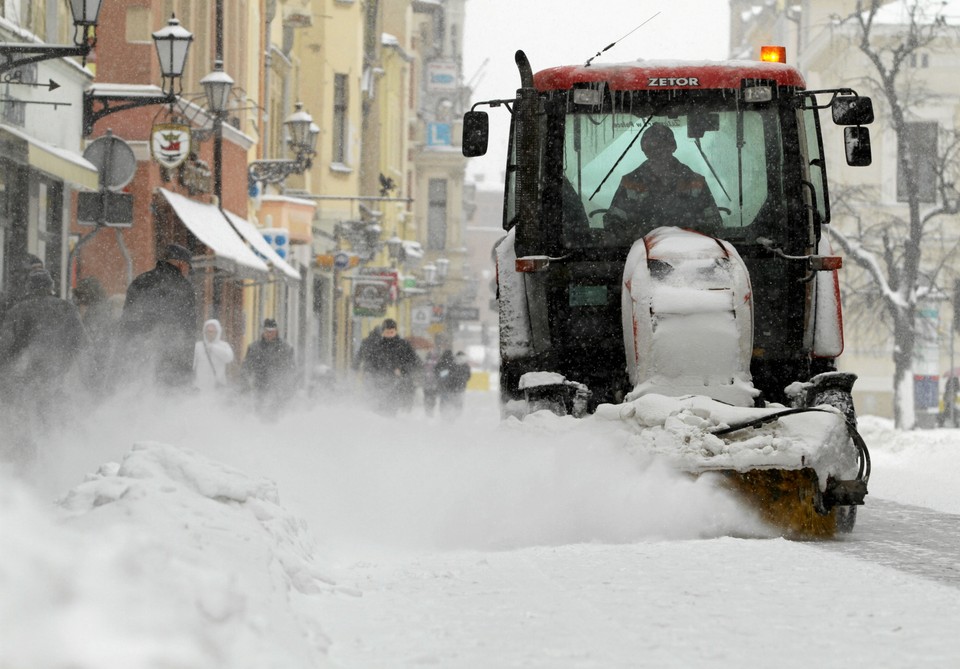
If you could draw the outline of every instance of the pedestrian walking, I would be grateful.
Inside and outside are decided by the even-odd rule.
[[[471,375],[471,370],[464,353],[459,350],[455,356],[449,349],[443,353],[434,370],[437,380],[438,396],[441,414],[449,418],[454,418],[462,412],[465,391]]]
[[[428,352],[423,363],[423,379],[422,383],[423,403],[425,415],[429,417],[434,415],[438,398],[438,381],[435,372],[435,368],[441,357],[441,352],[438,345]]]
[[[88,342],[76,305],[53,294],[53,279],[45,269],[35,269],[28,275],[25,295],[7,311],[0,326],[0,402],[6,414],[3,421],[6,425],[3,452],[3,459],[25,460],[29,458],[35,448],[37,431],[50,426],[55,419],[62,418],[64,408],[68,405],[65,387],[80,354]]]
[[[410,406],[415,388],[412,380],[421,367],[420,359],[409,342],[399,336],[396,320],[388,318],[383,321],[379,338],[374,339],[358,353],[358,367],[362,367],[365,377],[365,386],[370,400],[377,411],[385,415],[395,415],[400,408]]]
[[[200,340],[195,343],[193,364],[194,374],[194,386],[203,393],[222,392],[228,388],[227,367],[234,359],[234,352],[230,344],[222,339],[222,327],[218,319],[210,319],[205,322]]]
[[[197,319],[196,300],[193,286],[187,278],[192,266],[192,253],[183,246],[170,243],[154,269],[139,275],[128,287],[122,315],[118,351],[122,373],[129,377],[144,370],[152,370],[156,383],[166,387],[188,387],[193,377],[193,354]]]
[[[89,385],[96,393],[104,391],[108,388],[110,360],[113,356],[113,348],[117,332],[117,320],[114,315],[114,310],[107,298],[106,293],[98,279],[94,277],[85,277],[79,281],[73,291],[73,300],[77,307],[89,340],[89,345],[81,363]]]
[[[248,388],[253,391],[257,402],[257,409],[273,417],[282,404],[292,398],[297,386],[294,353],[292,347],[281,339],[276,319],[268,318],[264,321],[260,339],[249,346],[248,350],[243,362],[243,372]]]
[[[29,291],[27,286],[28,276],[34,269],[44,269],[43,261],[38,256],[31,254],[27,254],[18,262],[13,262],[9,278],[9,289],[0,295],[0,324],[4,319],[6,314],[15,304],[28,295]]]

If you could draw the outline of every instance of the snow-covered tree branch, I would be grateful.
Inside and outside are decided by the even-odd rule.
[[[847,31],[851,45],[863,55],[869,66],[860,79],[878,100],[881,118],[892,130],[897,149],[897,200],[904,203],[887,214],[865,222],[859,211],[869,203],[891,198],[875,190],[868,199],[863,192],[837,192],[835,212],[845,212],[857,224],[829,230],[832,238],[854,265],[864,270],[858,287],[848,299],[863,300],[875,318],[878,308],[894,339],[894,416],[899,427],[913,427],[912,392],[914,353],[920,334],[916,312],[926,296],[937,293],[955,277],[948,276],[957,258],[957,242],[944,232],[942,217],[958,213],[960,198],[956,187],[960,154],[957,130],[940,121],[931,121],[930,108],[941,102],[931,90],[919,64],[944,44],[960,37],[960,29],[945,19],[943,3],[930,0],[858,0],[854,13],[839,22]]]

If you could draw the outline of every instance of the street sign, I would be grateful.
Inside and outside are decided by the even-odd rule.
[[[454,306],[446,307],[446,317],[448,320],[465,321],[471,321],[480,320],[480,316],[479,309],[474,307]]]
[[[97,168],[100,173],[101,187],[113,191],[118,191],[124,188],[134,177],[137,166],[137,160],[131,147],[123,140],[110,134],[95,139],[87,146],[83,153],[83,157]]]
[[[350,257],[348,253],[343,252],[339,252],[334,255],[334,268],[341,270],[348,268],[350,261]]]
[[[411,309],[411,321],[414,326],[424,328],[431,323],[432,307],[428,306],[419,306]]]
[[[78,224],[83,225],[103,225],[109,227],[131,227],[133,222],[133,195],[128,193],[119,193],[104,190],[96,192],[82,192],[78,194]]]

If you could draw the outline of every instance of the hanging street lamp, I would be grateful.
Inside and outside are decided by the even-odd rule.
[[[0,58],[4,59],[0,64],[0,75],[25,65],[52,59],[72,56],[87,57],[96,44],[96,29],[102,0],[71,0],[70,5],[74,27],[74,46],[41,44],[29,42],[0,43]]]
[[[283,124],[286,130],[288,144],[297,157],[289,159],[258,160],[251,162],[248,168],[248,182],[251,190],[259,189],[258,183],[282,183],[289,175],[302,174],[312,166],[312,160],[315,155],[320,129],[309,113],[304,110],[301,102],[297,102],[293,113],[284,120]]]
[[[193,34],[186,30],[175,16],[171,16],[166,26],[151,34],[155,43],[162,76],[162,95],[147,93],[140,95],[128,92],[118,93],[105,90],[97,90],[96,85],[84,93],[83,104],[83,119],[84,135],[88,136],[92,134],[95,123],[102,118],[113,113],[134,108],[159,104],[174,104],[180,92],[177,82],[182,78],[190,45],[193,40]]]

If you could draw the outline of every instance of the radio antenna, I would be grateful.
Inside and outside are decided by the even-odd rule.
[[[625,35],[611,43],[599,51],[592,57],[585,62],[585,67],[589,67],[594,59],[613,47],[618,43],[635,32],[640,28],[648,23],[661,13],[660,10],[633,29]]]

